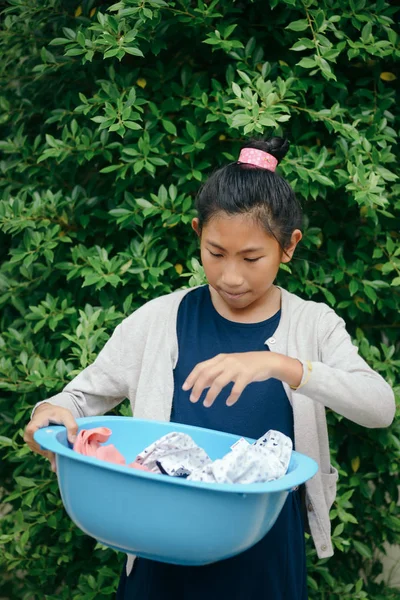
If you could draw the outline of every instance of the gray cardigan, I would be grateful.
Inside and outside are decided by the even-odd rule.
[[[273,338],[268,339],[270,350],[304,361],[312,361],[311,378],[296,392],[284,383],[285,390],[293,408],[296,450],[318,461],[319,471],[306,485],[306,508],[311,533],[319,558],[328,557],[333,554],[330,532],[329,510],[335,498],[338,473],[331,465],[325,411],[327,407],[360,425],[370,428],[387,427],[392,423],[395,411],[394,395],[392,389],[378,373],[374,372],[360,356],[345,328],[345,322],[326,304],[303,300],[281,288],[281,319]],[[183,297],[192,290],[186,289],[150,301],[122,321],[116,328],[94,362],[79,374],[58,394],[45,401],[69,409],[75,417],[91,416],[104,414],[126,398],[130,400],[134,417],[148,419],[169,421],[174,389],[173,372],[178,356],[176,325],[178,307]]]

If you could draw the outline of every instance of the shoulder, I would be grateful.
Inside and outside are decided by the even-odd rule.
[[[306,300],[280,287],[282,295],[282,307],[288,314],[292,325],[299,326],[303,324],[308,328],[313,328],[317,327],[320,331],[340,324],[344,325],[344,321],[330,306],[323,302],[318,302],[311,300]]]
[[[176,316],[179,306],[185,296],[197,288],[189,288],[187,289],[183,289],[158,297],[147,302],[136,310],[122,321],[123,326],[129,328],[141,324],[146,327],[155,321],[165,325],[171,316]]]
[[[306,300],[295,294],[288,291],[280,287],[282,295],[282,303],[286,305],[289,309],[291,313],[295,313],[299,311],[305,311],[309,312],[316,311],[318,314],[332,310],[326,303],[320,302],[316,302],[312,300]]]
[[[298,354],[302,352],[308,359],[321,361],[323,356],[334,353],[340,347],[346,351],[353,346],[351,339],[346,329],[345,321],[329,306],[325,303],[306,300],[282,289],[282,317],[285,321],[284,331],[287,336],[291,350]]]

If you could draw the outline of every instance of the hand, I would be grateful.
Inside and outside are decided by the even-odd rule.
[[[278,354],[266,351],[225,354],[220,354],[209,360],[197,364],[188,377],[182,387],[183,391],[193,388],[189,399],[193,402],[197,402],[205,388],[210,388],[204,401],[204,406],[209,407],[213,404],[215,399],[222,389],[231,382],[235,382],[231,392],[225,403],[230,407],[237,402],[242,392],[249,383],[263,381],[274,376],[274,365],[277,361]]]
[[[67,429],[67,433],[70,443],[74,443],[78,429],[78,426],[71,412],[67,409],[47,403],[42,403],[35,411],[32,419],[27,426],[24,433],[24,440],[32,451],[45,457],[50,461],[52,471],[56,471],[55,455],[51,452],[42,450],[39,445],[35,442],[33,435],[39,428],[47,427],[50,423],[57,424],[63,424]]]

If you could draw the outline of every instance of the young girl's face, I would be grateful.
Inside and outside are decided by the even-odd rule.
[[[291,245],[283,252],[277,240],[266,232],[264,228],[249,215],[229,215],[225,213],[217,213],[203,227],[200,232],[198,219],[194,219],[192,223],[193,228],[200,237],[201,241],[201,256],[204,269],[208,282],[216,291],[225,304],[232,310],[247,309],[253,306],[259,308],[267,298],[277,274],[281,262],[289,262],[296,246],[301,237],[301,233],[298,229],[293,232]]]

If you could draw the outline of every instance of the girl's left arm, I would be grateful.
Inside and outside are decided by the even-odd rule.
[[[302,382],[298,388],[299,392],[320,403],[358,424],[369,428],[386,427],[392,423],[396,410],[394,394],[390,385],[359,356],[357,347],[352,343],[350,336],[346,330],[345,323],[332,309],[320,315],[318,327],[318,351],[320,361],[305,362],[305,371]]]
[[[296,355],[300,344],[296,340],[292,345],[293,357],[274,352],[263,351],[225,354],[220,354],[197,365],[188,376],[183,386],[183,390],[190,391],[190,401],[198,402],[204,390],[208,388],[203,404],[209,408],[216,400],[221,390],[231,382],[235,383],[225,403],[230,406],[239,401],[244,388],[252,382],[259,382],[271,378],[275,378],[289,385],[294,391],[294,403],[296,394],[303,394],[313,400],[322,404],[356,423],[369,428],[386,427],[393,421],[395,410],[394,394],[389,384],[360,357],[357,349],[346,330],[344,322],[332,309],[321,311],[317,329],[310,328],[310,335],[299,333],[301,337],[302,356],[318,357],[318,360],[303,360]]]

